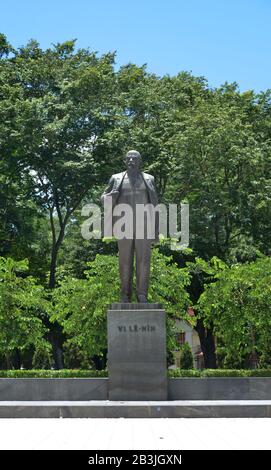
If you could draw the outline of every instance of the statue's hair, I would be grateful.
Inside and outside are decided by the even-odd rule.
[[[138,151],[134,150],[129,150],[126,154],[125,156],[128,156],[132,154],[138,157],[138,158],[142,158],[140,153]]]

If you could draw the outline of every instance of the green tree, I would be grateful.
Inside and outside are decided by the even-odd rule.
[[[3,157],[8,164],[12,156],[13,165],[20,176],[24,188],[37,205],[47,212],[50,223],[52,240],[49,287],[54,289],[58,253],[64,238],[69,219],[92,187],[98,184],[103,174],[106,160],[111,150],[106,147],[106,134],[114,124],[116,112],[114,69],[114,55],[107,54],[98,59],[97,54],[82,49],[75,51],[75,41],[68,41],[43,51],[35,41],[30,41],[26,46],[14,51],[13,56],[1,59],[2,93],[7,92],[1,102],[6,124],[1,133],[3,152]],[[8,120],[7,113],[7,108],[12,118]]]
[[[255,259],[257,248],[268,254],[270,232],[267,228],[270,217],[270,135],[254,131],[256,124],[263,114],[263,106],[260,102],[260,98],[252,92],[240,93],[235,85],[226,85],[218,89],[208,93],[203,98],[199,96],[195,104],[182,115],[182,127],[174,136],[177,158],[175,159],[174,170],[167,189],[170,198],[176,202],[183,200],[190,203],[190,221],[191,247],[204,259],[216,256],[231,262],[250,260]],[[269,109],[269,123],[270,121],[270,104],[265,106]]]
[[[211,368],[213,369],[217,367],[216,346],[214,331],[214,327],[211,320],[209,321],[207,326],[204,322],[204,317],[199,313],[198,301],[201,295],[205,290],[208,285],[216,281],[216,277],[219,272],[224,270],[227,266],[223,261],[216,257],[211,258],[208,262],[201,258],[196,257],[192,251],[190,251],[190,260],[189,258],[185,260],[185,264],[188,268],[191,277],[191,281],[188,290],[192,304],[194,305],[194,312],[195,318],[194,330],[198,333],[202,351],[204,356],[204,363],[206,368]]]
[[[28,268],[27,261],[15,261],[10,258],[6,258],[0,257],[0,355],[6,359],[6,368],[13,368],[12,357],[15,352],[22,352],[32,348],[35,355],[43,353],[44,354],[50,355],[51,347],[49,343],[45,338],[47,331],[43,323],[43,319],[45,315],[48,305],[44,298],[44,290],[42,286],[38,285],[33,277],[25,275]]]
[[[198,307],[205,326],[209,327],[211,325],[216,336],[222,347],[226,363],[234,358],[237,365],[244,363],[244,359],[249,359],[250,355],[266,356],[270,351],[271,317],[270,291],[271,279],[271,259],[267,257],[262,257],[253,262],[234,265],[216,274],[216,282],[208,285],[199,300]]]

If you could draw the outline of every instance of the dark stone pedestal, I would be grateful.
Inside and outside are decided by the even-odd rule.
[[[166,322],[165,313],[160,304],[133,304],[125,303],[123,304],[112,304],[109,309],[107,314],[108,326],[108,362],[109,384],[109,400],[167,400],[167,372],[166,349]]]

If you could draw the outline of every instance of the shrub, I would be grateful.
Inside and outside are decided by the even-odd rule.
[[[77,369],[47,370],[0,370],[0,378],[84,378],[107,377],[108,373],[107,369],[101,370],[81,370]],[[180,369],[169,369],[168,374],[169,378],[180,378],[184,377],[191,378],[223,377],[271,377],[271,369],[238,370],[206,369],[202,371],[192,369],[188,370]]]
[[[187,343],[186,343],[182,345],[180,349],[180,369],[186,369],[184,370],[193,369],[194,366],[193,357],[192,351],[190,345]]]
[[[271,369],[250,369],[252,370],[244,369],[205,369],[201,371],[197,370],[190,370],[176,369],[174,370],[168,370],[169,377],[173,378],[184,377],[199,377],[203,378],[212,377],[271,377]]]
[[[37,370],[31,369],[33,370],[0,370],[0,378],[84,378],[107,377],[107,370],[96,371],[98,370],[78,370],[74,369],[74,370],[69,369],[55,370]]]
[[[201,377],[201,373],[200,371],[195,369],[193,370],[174,369],[170,369],[168,372],[169,377],[172,378],[190,377],[194,378],[195,377]]]

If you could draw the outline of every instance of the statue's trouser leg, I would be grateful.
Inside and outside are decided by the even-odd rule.
[[[149,282],[150,266],[151,254],[151,240],[143,239],[135,239],[136,263],[136,290],[138,301],[141,296],[145,297],[147,301]]]
[[[134,246],[134,239],[123,239],[118,241],[119,257],[119,267],[121,286],[121,297],[122,301],[126,300],[127,301],[131,301],[132,292],[133,270]]]

